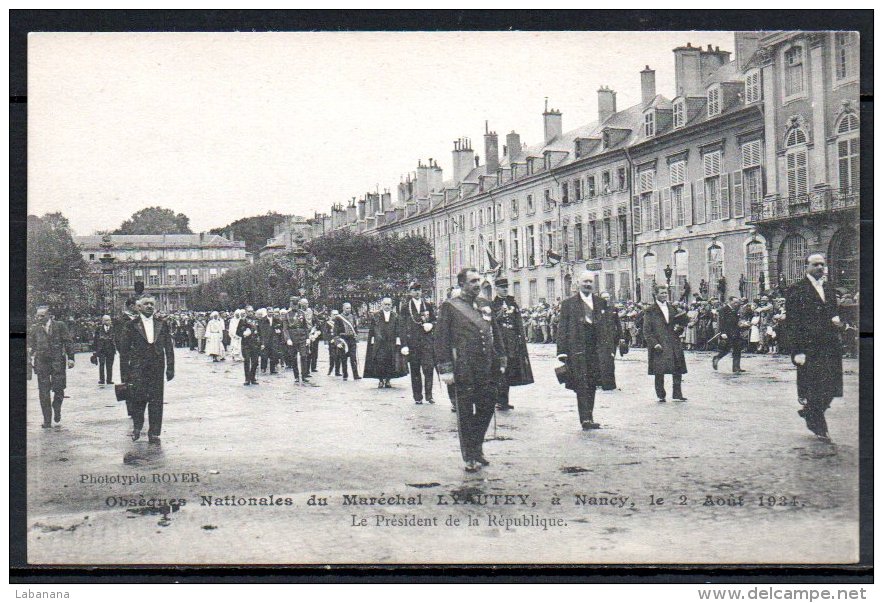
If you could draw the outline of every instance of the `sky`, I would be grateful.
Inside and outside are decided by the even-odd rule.
[[[114,228],[142,207],[160,205],[188,215],[193,232],[221,227],[237,219],[273,211],[307,216],[366,193],[393,187],[422,160],[435,159],[450,178],[453,140],[467,136],[482,159],[485,122],[500,135],[500,152],[507,132],[515,130],[528,145],[541,141],[544,100],[562,112],[564,131],[596,121],[598,88],[603,84],[616,90],[618,110],[640,101],[640,71],[647,65],[656,70],[657,92],[671,98],[674,90],[673,48],[690,43],[733,51],[733,32],[367,32],[355,33],[34,33],[29,36],[28,141],[29,214],[62,211],[78,235]]]

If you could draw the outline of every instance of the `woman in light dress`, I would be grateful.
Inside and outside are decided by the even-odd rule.
[[[230,350],[232,359],[234,362],[242,360],[241,347],[241,338],[236,333],[243,310],[236,310],[230,320],[228,330],[228,334],[230,338]]]
[[[698,305],[694,303],[690,308],[687,313],[688,324],[685,330],[685,340],[684,342],[687,346],[689,350],[695,349],[697,344],[697,327],[699,314]]]
[[[206,353],[211,356],[214,363],[224,359],[223,343],[222,342],[223,338],[224,324],[220,317],[218,312],[215,311],[210,314],[210,319],[206,327]]]

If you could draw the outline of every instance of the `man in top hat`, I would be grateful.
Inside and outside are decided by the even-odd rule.
[[[432,334],[436,318],[433,304],[423,298],[421,284],[415,281],[409,285],[409,297],[400,305],[399,314],[403,322],[402,329],[402,354],[407,356],[410,372],[413,397],[416,404],[422,404],[424,397],[428,403],[433,404],[433,379],[435,367]]]
[[[66,324],[56,320],[50,315],[48,306],[39,306],[36,311],[34,325],[30,331],[28,341],[29,352],[37,378],[40,404],[43,417],[42,428],[50,428],[54,412],[55,423],[59,423],[61,419],[61,410],[66,384],[66,369],[74,367],[74,352],[72,339]]]
[[[507,358],[502,336],[489,302],[480,296],[481,276],[475,268],[469,267],[461,270],[456,277],[462,292],[441,304],[434,334],[435,356],[441,379],[448,386],[457,414],[457,422],[462,456],[466,472],[476,472],[489,463],[483,454],[484,438],[494,412],[496,397],[495,391],[501,373],[505,371]]]
[[[133,424],[132,440],[139,440],[144,422],[146,409],[149,419],[148,435],[150,444],[159,444],[163,415],[164,391],[164,380],[172,381],[175,373],[174,350],[170,327],[165,320],[154,315],[155,299],[153,295],[143,292],[138,302],[140,316],[127,324],[126,343],[128,347],[127,356],[129,364],[128,373],[130,380],[129,398],[131,401]]]
[[[682,375],[688,373],[680,335],[688,320],[686,312],[678,313],[677,309],[668,301],[668,285],[662,284],[657,287],[656,299],[644,315],[644,337],[648,353],[648,374],[653,375],[657,399],[661,403],[666,401],[666,391],[664,385],[664,376],[668,374],[672,375],[673,400],[687,401],[682,392]]]
[[[500,326],[507,357],[506,372],[500,375],[497,392],[498,396],[496,404],[497,409],[506,411],[515,408],[509,402],[509,387],[530,384],[534,382],[531,366],[526,345],[525,332],[520,310],[514,297],[508,294],[509,283],[507,278],[501,277],[495,280],[495,296],[491,304],[496,321]]]
[[[268,367],[270,374],[277,374],[278,358],[281,350],[277,349],[277,344],[282,331],[281,326],[281,322],[278,312],[274,312],[273,308],[268,308],[265,315],[259,318],[258,328],[261,344],[260,351],[260,369],[262,374],[267,373]]]
[[[598,386],[605,390],[616,389],[614,359],[617,342],[613,320],[616,311],[609,309],[604,299],[593,292],[595,275],[587,269],[580,274],[578,292],[561,303],[558,341],[557,346],[557,357],[566,367],[565,386],[576,393],[579,419],[583,430],[599,429],[601,425],[594,420],[595,393]]]

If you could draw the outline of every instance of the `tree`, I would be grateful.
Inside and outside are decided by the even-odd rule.
[[[250,304],[256,306],[286,306],[291,295],[299,295],[301,288],[312,302],[338,307],[342,301],[375,301],[384,296],[396,297],[406,294],[409,281],[417,280],[428,287],[433,282],[435,265],[430,242],[419,236],[381,237],[344,231],[334,233],[309,241],[305,245],[307,257],[299,257],[294,253],[282,254],[264,258],[250,266],[228,272],[217,279],[191,290],[189,305],[196,310],[233,309]]]
[[[246,251],[256,254],[260,249],[266,245],[268,239],[273,237],[275,225],[288,219],[290,216],[268,211],[268,214],[239,219],[223,227],[212,229],[210,233],[221,235],[231,234],[236,240],[240,240],[246,242]]]
[[[27,228],[27,288],[28,310],[33,311],[37,305],[48,305],[53,313],[61,317],[88,311],[92,304],[90,287],[94,281],[92,272],[82,256],[80,247],[74,242],[68,220],[60,213],[50,213],[40,217],[28,215]]]
[[[121,235],[193,234],[189,227],[189,218],[182,213],[175,214],[173,210],[156,206],[145,208],[134,213],[131,218],[123,222],[112,234]]]

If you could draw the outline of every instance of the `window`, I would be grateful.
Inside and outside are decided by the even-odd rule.
[[[641,210],[641,222],[642,230],[647,231],[651,229],[658,229],[659,225],[658,212],[652,211],[656,208],[653,206],[655,187],[655,170],[650,169],[639,172],[639,202]]]
[[[199,269],[195,268],[191,269],[191,284],[194,285],[199,285],[200,281],[199,274]]]
[[[808,192],[808,164],[805,133],[798,127],[791,130],[786,137],[786,165],[787,189],[790,202],[793,202]]]
[[[617,176],[618,190],[622,191],[626,190],[627,186],[626,177],[626,171],[625,167],[618,167],[617,170]]]
[[[612,227],[610,218],[604,218],[602,224],[604,243],[604,257],[610,257],[614,255],[614,247],[612,239]]]
[[[609,171],[602,172],[602,177],[601,188],[602,194],[608,194],[611,189],[611,175]]]
[[[176,271],[173,269],[168,269],[167,272],[167,284],[171,285],[175,285],[176,283]]]
[[[583,246],[583,226],[581,222],[576,222],[573,227],[574,233],[574,252],[575,260],[579,261],[584,259]]]
[[[514,219],[518,217],[518,213],[519,205],[517,199],[512,199],[510,206],[510,218]]]
[[[153,286],[158,286],[160,283],[159,269],[150,269],[148,273],[148,285]]]
[[[215,268],[211,268],[209,271],[209,281],[215,280],[218,276],[218,270]]]
[[[854,75],[855,69],[854,53],[854,48],[856,44],[855,35],[849,32],[836,32],[834,36],[834,48],[835,80],[842,80]]]
[[[587,179],[587,193],[589,198],[593,198],[597,195],[596,180],[594,175],[590,175]]]
[[[566,224],[562,226],[562,232],[563,258],[566,262],[570,260],[570,248],[568,240],[569,236],[569,228]]]
[[[790,97],[802,93],[804,89],[803,56],[803,48],[800,46],[795,46],[784,52],[785,97]]]
[[[480,227],[484,225],[484,210],[480,209],[478,211],[478,226]]]
[[[577,179],[573,181],[574,195],[575,200],[579,201],[583,199],[582,179]]]
[[[533,196],[529,194],[526,198],[527,200],[527,213],[532,215],[535,211],[534,205]]]
[[[511,265],[512,268],[517,268],[521,267],[519,254],[519,250],[518,229],[516,228],[511,229],[510,237]]]
[[[596,259],[599,255],[599,250],[601,247],[600,234],[600,230],[596,221],[593,219],[589,221],[589,259]]]
[[[711,117],[720,114],[721,110],[721,92],[719,86],[713,86],[708,89],[707,96],[707,108],[708,116]]]
[[[745,203],[750,208],[756,203],[762,201],[762,175],[761,171],[762,153],[762,145],[760,140],[755,140],[742,144],[741,149],[742,158],[741,159],[743,191],[744,198],[741,202],[742,206],[738,208],[738,212],[734,211],[737,216],[741,216],[744,211]]]
[[[545,243],[545,250],[555,250],[554,238],[555,232],[551,221],[547,221],[545,224],[545,235],[544,239]]]
[[[530,267],[536,265],[536,255],[535,251],[536,247],[535,234],[535,227],[531,225],[526,227],[526,232],[527,234],[525,243],[527,256],[527,263]]]
[[[644,135],[647,137],[651,137],[655,135],[655,111],[652,110],[644,114]]]
[[[470,229],[474,229],[476,224],[475,221],[475,213],[476,212],[472,211],[469,216],[469,225]]]
[[[673,211],[673,223],[674,227],[685,226],[685,215],[686,217],[684,202],[684,184],[679,184],[671,187],[671,200]]]
[[[619,254],[628,254],[628,242],[627,219],[627,215],[624,213],[619,213],[617,221],[619,245]]]
[[[570,202],[569,195],[569,185],[566,181],[561,184],[561,199],[563,204],[566,204]]]
[[[629,271],[621,271],[619,280],[620,284],[620,288],[618,298],[622,301],[628,301],[631,297]]]
[[[682,100],[677,100],[673,105],[673,128],[682,128],[685,124],[685,102]]]
[[[95,259],[95,254],[93,253],[89,253],[88,256],[90,261],[94,261]]]
[[[745,98],[746,104],[750,104],[762,100],[762,86],[760,76],[760,70],[757,69],[749,71],[746,77],[745,84],[746,95]]]
[[[838,161],[839,183],[840,188],[848,191],[857,192],[859,185],[859,140],[857,136],[847,139],[838,140]]]
[[[188,273],[187,269],[179,269],[178,274],[178,281],[180,285],[187,285],[188,281]]]
[[[550,211],[553,207],[550,189],[544,189],[544,211]]]
[[[531,307],[537,304],[538,291],[537,283],[536,279],[531,279],[529,282],[529,295],[528,302]]]
[[[720,150],[704,154],[703,161],[705,196],[710,209],[709,220],[718,220],[722,218],[721,197],[721,154]]]
[[[496,214],[495,218],[495,222],[502,221],[503,219],[503,209],[502,202],[499,202],[495,204],[495,210]]]
[[[717,290],[719,282],[724,273],[724,252],[722,247],[717,244],[713,244],[708,250],[707,254],[708,280],[709,288],[713,290]]]
[[[142,281],[144,276],[144,274],[143,269],[135,269],[134,273],[136,280]]]
[[[857,116],[853,113],[846,113],[841,119],[837,128],[837,134],[845,134],[859,129],[859,121]]]

